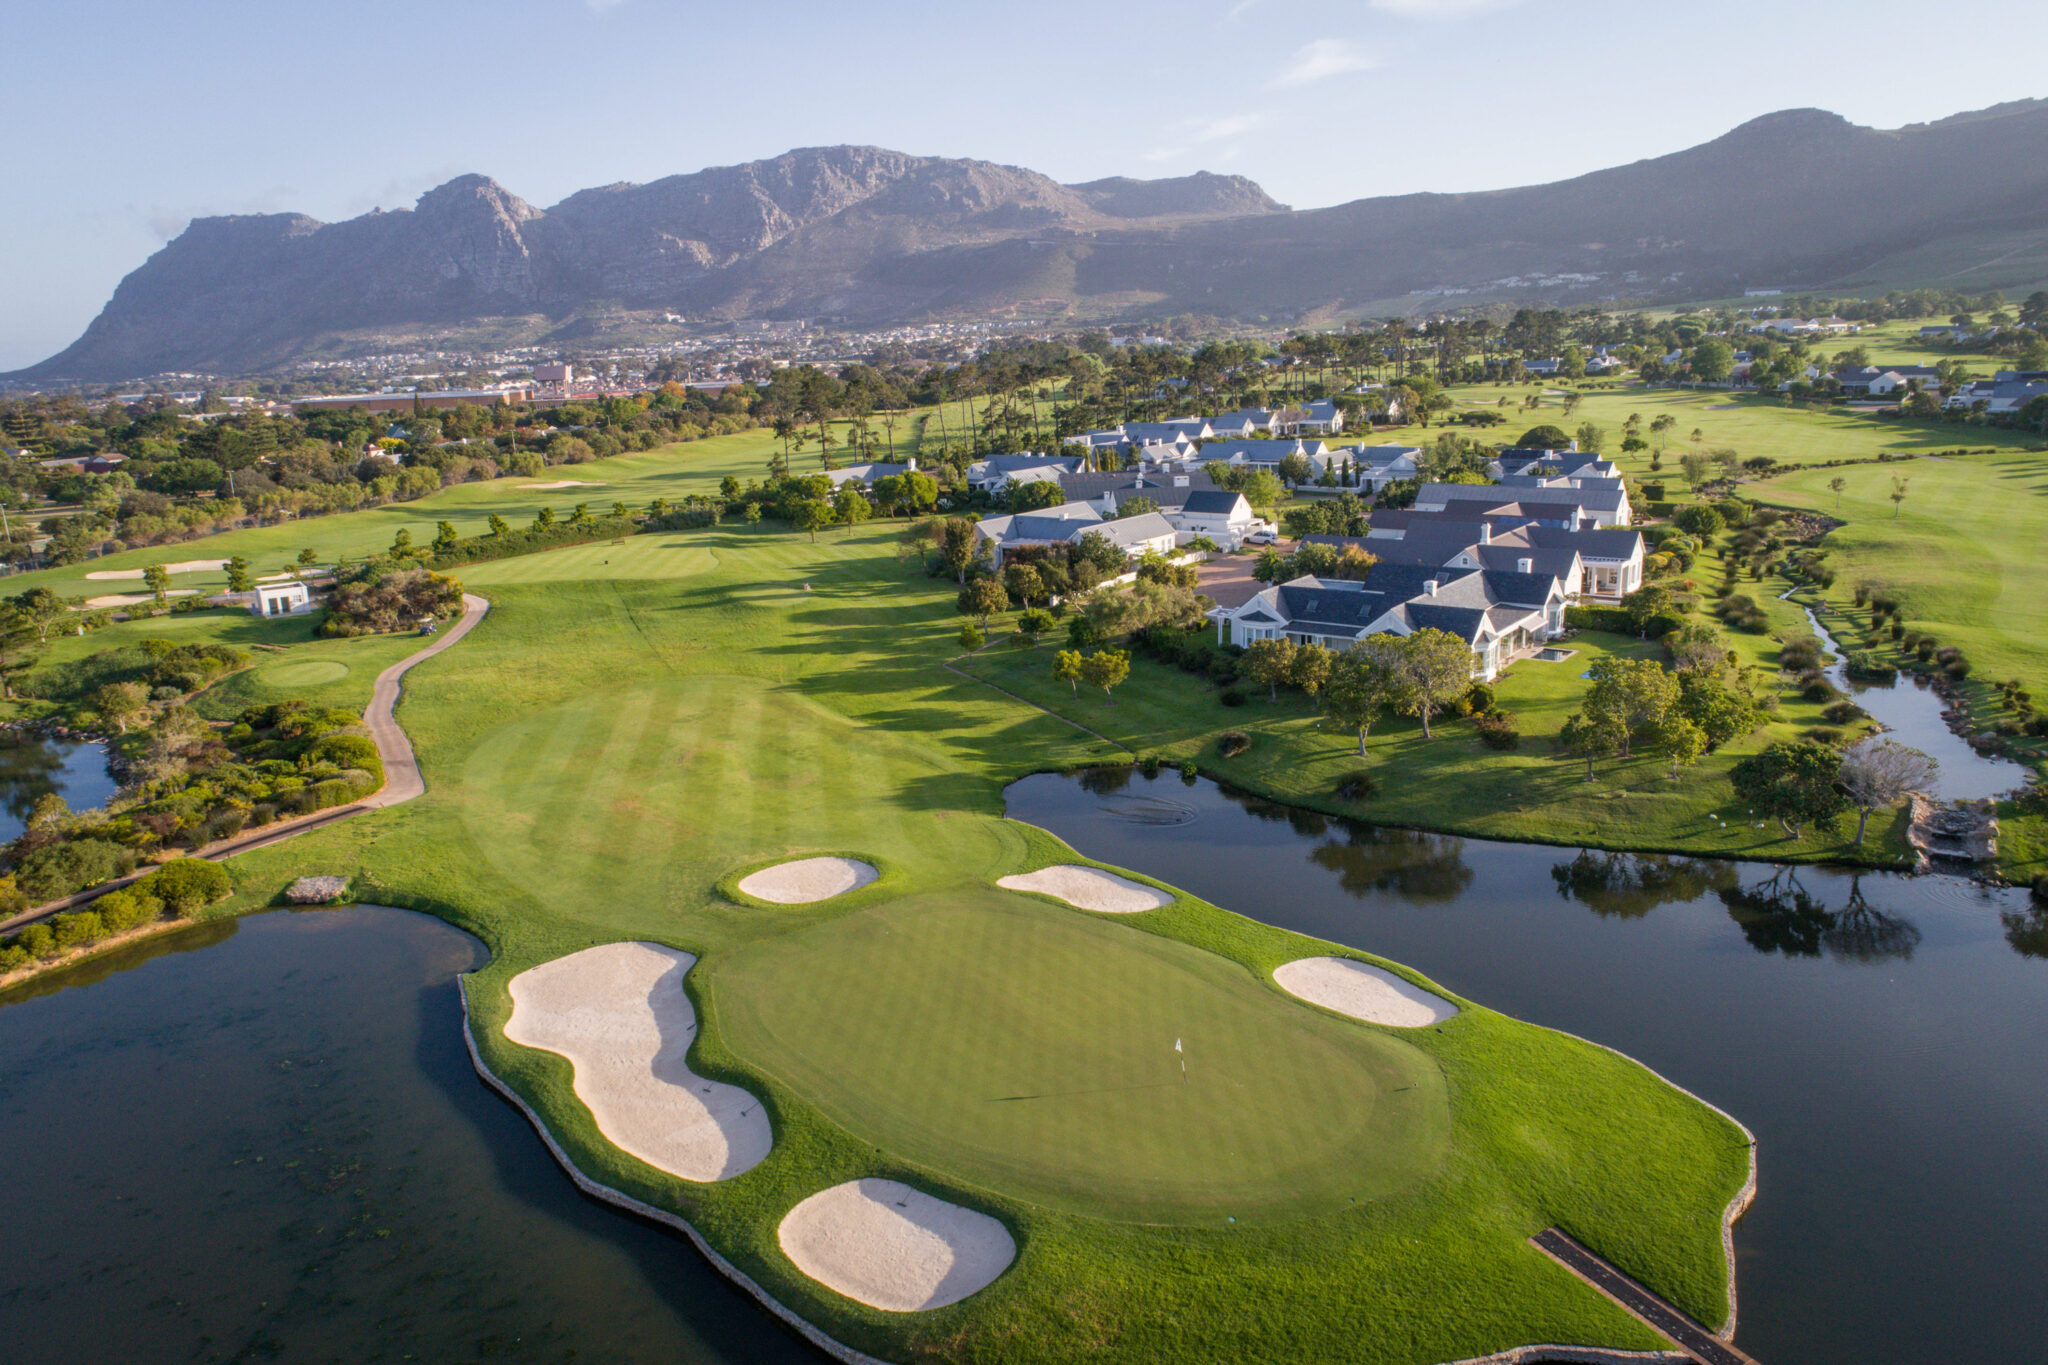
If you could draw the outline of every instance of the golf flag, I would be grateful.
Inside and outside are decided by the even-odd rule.
[[[1175,1051],[1179,1053],[1183,1052],[1181,1039],[1177,1038],[1175,1045]]]

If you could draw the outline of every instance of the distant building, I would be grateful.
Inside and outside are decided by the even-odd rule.
[[[258,616],[277,616],[301,613],[311,609],[311,593],[305,582],[295,581],[258,585],[250,604],[251,614]]]
[[[326,396],[295,400],[292,406],[295,414],[322,411],[344,411],[357,408],[374,413],[408,413],[418,410],[447,410],[462,404],[477,406],[507,405],[531,400],[532,390],[525,388],[389,392]]]
[[[566,388],[575,381],[575,370],[572,364],[563,363],[536,366],[533,371],[534,379],[537,384]]]

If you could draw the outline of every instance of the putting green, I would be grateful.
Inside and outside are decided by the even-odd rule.
[[[303,688],[333,682],[347,676],[350,671],[348,664],[334,660],[303,660],[278,664],[261,671],[261,681],[267,686],[280,689]]]
[[[1298,1216],[1390,1194],[1435,1171],[1449,1144],[1445,1080],[1433,1059],[1404,1041],[1290,1002],[1239,965],[1184,943],[991,889],[966,888],[892,903],[744,947],[709,966],[705,983],[726,1041],[741,1058],[797,1090],[870,1143],[1021,1199],[1125,1222],[1218,1224]]]

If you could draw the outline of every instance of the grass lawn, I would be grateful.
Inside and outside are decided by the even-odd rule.
[[[482,1055],[539,1111],[572,1159],[595,1179],[685,1216],[751,1277],[842,1341],[887,1358],[1451,1361],[1534,1341],[1654,1349],[1655,1337],[1525,1244],[1531,1232],[1558,1223],[1701,1319],[1720,1322],[1728,1304],[1719,1215],[1744,1178],[1747,1150],[1733,1125],[1624,1058],[1468,1003],[1442,1030],[1391,1031],[1326,1014],[1270,986],[1277,964],[1332,948],[1191,899],[1115,921],[991,888],[996,877],[1081,858],[1046,834],[1002,818],[1002,785],[1030,771],[1114,760],[1125,752],[941,666],[956,650],[952,590],[898,561],[887,525],[810,539],[773,528],[731,527],[649,539],[626,556],[556,552],[470,574],[495,606],[468,640],[413,672],[399,713],[420,754],[427,795],[234,860],[235,910],[269,901],[296,875],[346,872],[365,897],[434,912],[481,935],[494,957],[467,985]],[[651,939],[701,955],[688,981],[702,1022],[690,1065],[760,1095],[774,1120],[774,1152],[737,1179],[703,1187],[672,1179],[606,1143],[573,1093],[566,1060],[503,1040],[511,976],[569,951],[620,939]],[[900,1316],[867,1309],[811,1283],[779,1251],[774,1228],[787,1209],[825,1186],[865,1175],[896,1178],[997,1216],[1017,1237],[1019,1261],[987,1290],[940,1311]],[[771,909],[730,901],[716,888],[739,868],[819,852],[869,857],[882,879],[833,902]],[[1067,1076],[1129,1087],[1156,1078],[1176,1036],[1187,1038],[1191,1081],[1145,1090],[1009,1102]],[[714,472],[722,456],[708,443],[685,449]]]

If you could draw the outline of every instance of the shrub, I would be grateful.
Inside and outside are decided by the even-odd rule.
[[[1368,771],[1358,771],[1341,778],[1334,786],[1334,793],[1339,799],[1347,801],[1368,801],[1377,794],[1379,787],[1376,777]]]
[[[22,859],[16,871],[17,883],[33,905],[57,899],[126,874],[134,868],[137,855],[131,850],[107,840],[88,838],[65,841],[33,850]]]
[[[1155,778],[1161,770],[1162,762],[1157,756],[1148,756],[1142,760],[1140,766],[1143,773],[1147,778]]]
[[[1034,643],[1038,636],[1053,628],[1055,618],[1051,612],[1043,608],[1033,607],[1024,611],[1019,618],[1018,633]]]
[[[962,625],[957,637],[958,644],[965,650],[978,650],[986,644],[986,638],[983,632],[971,622]]]
[[[10,974],[27,965],[32,959],[32,953],[12,941],[0,946],[0,975]]]
[[[1936,641],[1931,636],[1922,636],[1915,647],[1915,653],[1922,663],[1930,661],[1933,657],[1937,649]]]
[[[1483,715],[1492,712],[1496,709],[1497,699],[1494,688],[1486,683],[1480,682],[1472,685],[1463,699],[1468,714]]]
[[[1972,670],[1972,666],[1966,658],[1958,657],[1949,662],[1944,670],[1949,677],[1960,681],[1969,676]]]
[[[36,923],[25,927],[16,937],[16,944],[38,959],[47,959],[54,957],[59,950],[56,943],[54,932],[47,923]]]
[[[1842,747],[1849,742],[1850,736],[1847,731],[1839,728],[1825,726],[1809,727],[1802,734],[1802,738],[1832,747]]]
[[[138,884],[160,900],[171,913],[180,917],[186,917],[209,905],[224,899],[231,893],[232,885],[227,871],[218,864],[200,859],[184,858],[167,862]]]
[[[347,734],[327,734],[318,739],[306,750],[305,759],[308,764],[330,764],[336,767],[359,769],[372,774],[381,784],[384,774],[382,762],[375,743],[368,736]]]
[[[1243,692],[1234,688],[1225,689],[1220,695],[1219,700],[1223,706],[1233,708],[1240,707],[1245,704],[1246,698]]]
[[[99,914],[90,909],[56,915],[52,921],[53,935],[58,951],[66,951],[91,945],[106,936],[106,929]]]
[[[1895,665],[1871,653],[1858,651],[1850,654],[1846,662],[1846,675],[1853,680],[1868,682],[1887,682],[1895,679],[1898,671]]]
[[[1220,755],[1225,758],[1231,758],[1241,755],[1249,749],[1251,741],[1249,735],[1244,731],[1232,730],[1226,732],[1220,737],[1218,746]]]
[[[1809,702],[1822,703],[1839,700],[1841,693],[1823,677],[1815,677],[1805,683],[1801,690],[1801,696]]]
[[[1823,719],[1833,725],[1848,725],[1868,718],[1867,714],[1862,708],[1852,701],[1845,699],[1827,706],[1823,713]]]
[[[162,913],[164,907],[161,901],[139,883],[109,892],[92,903],[110,932],[123,932],[153,921]]]
[[[1502,751],[1518,749],[1521,739],[1513,712],[1495,712],[1479,716],[1475,722],[1481,741],[1489,748]]]
[[[1192,781],[1199,776],[1199,767],[1193,760],[1183,760],[1179,766],[1179,770],[1184,780]]]

